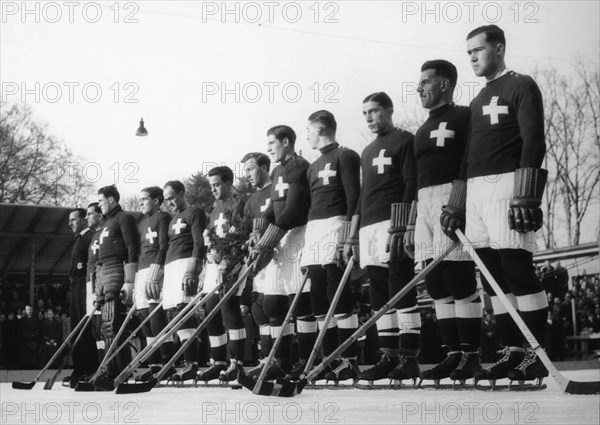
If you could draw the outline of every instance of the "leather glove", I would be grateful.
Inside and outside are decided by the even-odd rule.
[[[515,175],[514,188],[513,192],[514,196],[509,204],[508,221],[509,228],[521,233],[535,232],[541,228],[543,224],[543,213],[540,207],[547,179],[548,172],[544,169],[528,168],[520,168],[515,171]]]
[[[447,205],[443,206],[440,218],[441,229],[447,237],[456,242],[458,238],[455,233],[456,229],[460,229],[464,232],[465,225],[466,203],[467,184],[466,181],[460,180],[455,180],[453,183],[452,188]]]
[[[145,291],[146,295],[149,300],[159,300],[162,289],[163,281],[162,282],[163,268],[158,264],[151,264],[149,268],[148,276],[145,285]]]
[[[348,263],[350,257],[354,257],[357,268],[359,264],[359,233],[360,215],[354,215],[350,223],[350,227],[348,235],[344,243],[343,250],[343,259],[346,264]]]
[[[391,206],[391,214],[390,227],[388,230],[388,238],[385,251],[390,253],[389,260],[391,262],[396,262],[405,259],[404,250],[404,236],[409,217],[411,204],[407,203],[393,203]]]

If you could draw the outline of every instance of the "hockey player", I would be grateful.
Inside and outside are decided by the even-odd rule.
[[[295,326],[290,323],[282,331],[283,321],[288,310],[290,300],[300,289],[302,278],[300,267],[300,259],[303,248],[310,196],[306,172],[310,164],[295,152],[296,135],[291,127],[280,125],[270,129],[267,133],[267,149],[272,161],[280,163],[272,172],[271,202],[254,229],[254,233],[261,236],[254,248],[250,258],[255,261],[255,270],[259,271],[266,267],[266,276],[264,311],[269,320],[273,340],[282,332],[282,342],[276,354],[276,361],[268,370],[267,379],[275,379],[283,377],[290,379],[299,376],[303,371],[302,362],[292,369],[291,352],[291,344]],[[295,312],[297,329],[299,358],[306,361],[315,342],[317,326],[310,305],[310,284],[306,282]]]
[[[163,284],[163,307],[167,313],[167,318],[171,320],[188,304],[192,296],[197,294],[199,279],[205,251],[203,235],[206,225],[206,213],[200,208],[188,205],[185,199],[185,187],[180,181],[174,180],[166,183],[164,187],[164,196],[168,207],[173,214],[169,227],[169,244],[165,260]],[[198,344],[195,340],[188,347],[184,353],[184,359],[170,379],[179,382],[195,378],[198,370],[197,358]],[[195,322],[192,317],[176,331],[182,344],[189,339],[195,329]]]
[[[140,208],[144,216],[138,225],[138,231],[140,235],[140,256],[138,262],[138,271],[136,275],[135,290],[135,299],[136,309],[144,320],[149,314],[155,310],[160,302],[163,283],[163,270],[168,244],[169,225],[171,220],[170,214],[161,211],[160,207],[164,201],[163,190],[159,187],[153,186],[142,189],[139,200]],[[174,354],[172,337],[169,337],[149,359],[150,368],[148,372],[136,378],[138,380],[146,380],[159,371],[162,367]],[[143,329],[147,344],[150,345],[154,343],[154,337],[160,333],[167,323],[166,315],[162,306],[154,313]]]
[[[535,274],[531,254],[536,248],[536,231],[542,227],[542,213],[539,209],[548,172],[540,168],[545,154],[545,144],[542,95],[532,78],[507,69],[504,60],[506,43],[503,31],[494,24],[474,29],[467,37],[467,50],[475,75],[486,78],[486,85],[470,104],[471,116],[471,132],[461,172],[462,182],[454,184],[449,202],[442,214],[442,226],[451,238],[455,229],[466,224],[465,233],[479,255],[538,341],[544,343],[547,312],[547,297]],[[494,384],[496,379],[508,377],[512,380],[531,380],[547,376],[548,372],[532,350],[523,348],[523,336],[504,306],[486,281],[482,279],[486,290],[491,297],[501,341],[505,347],[501,359],[478,376]]]
[[[335,139],[337,124],[332,112],[322,110],[313,113],[308,117],[307,138],[311,148],[320,150],[321,156],[309,166],[307,174],[310,188],[311,203],[305,237],[305,244],[301,262],[301,267],[307,267],[311,282],[311,298],[312,308],[320,328],[326,327],[323,343],[323,355],[327,356],[356,331],[358,324],[358,318],[354,310],[353,296],[349,284],[345,284],[333,316],[328,324],[324,323],[329,307],[343,275],[343,270],[338,266],[341,261],[339,254],[349,231],[352,217],[356,209],[360,193],[360,156],[352,150],[340,146]],[[354,342],[324,375],[325,379],[337,381],[350,379],[354,380],[358,377],[357,356],[357,342]]]
[[[240,233],[244,204],[235,194],[233,188],[233,172],[229,167],[221,166],[209,170],[208,177],[212,193],[215,198],[214,205],[206,231],[205,243],[208,253],[202,293],[208,293],[227,277],[228,271],[233,269],[234,264],[226,264],[227,260],[222,258],[224,254],[219,246],[219,242],[227,241],[232,233]],[[246,332],[240,308],[240,296],[244,286],[240,285],[236,296],[232,296],[219,312],[212,319],[207,326],[211,350],[211,366],[205,371],[198,373],[197,379],[206,382],[216,379],[226,382],[237,379],[238,369],[242,367],[245,352]],[[216,295],[207,300],[206,311],[208,314],[220,300]],[[227,347],[230,354],[230,364],[228,368],[226,361]],[[224,292],[228,289],[225,284]]]
[[[138,247],[139,237],[134,217],[124,212],[119,204],[120,195],[115,185],[102,187],[98,190],[99,205],[106,219],[99,237],[98,266],[99,283],[96,288],[97,305],[101,306],[102,316],[102,333],[106,347],[110,346],[124,319],[126,305],[131,307],[133,294],[135,275],[137,269]],[[121,350],[117,356],[108,364],[106,372],[96,380],[95,385],[104,390],[112,389],[112,381],[130,361],[130,354],[128,350]],[[121,291],[125,304],[119,299]]]
[[[394,241],[402,241],[403,227],[391,222],[391,205],[401,203],[404,210],[409,210],[416,193],[416,165],[413,150],[413,134],[395,127],[392,120],[393,104],[389,96],[381,91],[367,96],[363,102],[363,113],[370,131],[378,136],[363,151],[361,155],[363,178],[360,200],[344,250],[346,257],[356,252],[356,244],[360,239],[360,266],[366,268],[370,278],[369,294],[373,309],[378,310],[414,276],[413,260],[404,253],[403,249],[397,250],[394,242],[388,244],[388,235],[392,236]],[[418,379],[420,371],[417,359],[419,345],[421,320],[417,305],[415,288],[377,321],[381,357],[379,363],[359,374],[359,380],[371,381],[387,378],[393,380]]]
[[[441,230],[440,218],[442,206],[446,205],[452,189],[452,181],[458,179],[467,139],[470,116],[469,108],[455,105],[452,100],[457,80],[456,66],[445,60],[434,60],[423,63],[418,90],[423,108],[429,109],[429,117],[415,134],[414,149],[417,165],[418,204],[415,234],[415,260],[420,262],[433,260],[453,243]],[[457,248],[424,278],[429,295],[433,298],[444,347],[447,351],[446,358],[432,369],[422,372],[421,380],[432,379],[438,384],[439,380],[449,377],[463,381],[472,377],[481,368],[478,355],[482,310],[480,298],[478,294],[473,260],[461,248]]]
[[[253,152],[245,155],[241,160],[244,172],[250,184],[256,191],[247,201],[244,207],[244,222],[253,223],[254,219],[260,219],[263,213],[267,208],[271,201],[270,159],[267,155],[257,152]],[[259,329],[260,341],[260,349],[262,358],[259,365],[247,372],[247,376],[253,378],[257,378],[264,366],[264,361],[268,356],[272,346],[272,341],[269,324],[269,317],[264,313],[265,283],[266,272],[264,268],[257,275],[253,277],[253,286],[254,300],[252,304],[252,315]]]

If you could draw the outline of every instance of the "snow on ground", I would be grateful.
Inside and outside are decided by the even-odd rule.
[[[10,383],[0,383],[0,424],[44,424],[48,423],[91,424],[184,424],[192,423],[227,424],[257,423],[262,424],[441,424],[445,423],[478,424],[600,424],[600,395],[571,395],[562,393],[551,379],[546,379],[548,389],[533,392],[465,391],[422,389],[417,390],[305,389],[303,393],[293,398],[257,396],[245,389],[187,387],[181,388],[159,387],[146,394],[120,395],[110,392],[75,392],[57,383],[51,391],[43,391],[43,381],[38,382],[32,390],[13,390]],[[563,371],[568,378],[581,381],[600,380],[600,370]]]

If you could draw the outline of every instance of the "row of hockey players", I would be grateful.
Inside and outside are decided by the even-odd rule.
[[[507,69],[504,60],[506,43],[502,29],[492,25],[474,29],[467,37],[468,54],[475,74],[486,78],[486,85],[467,108],[452,103],[457,77],[456,67],[446,60],[430,60],[422,65],[418,93],[430,116],[414,135],[393,125],[393,100],[381,91],[364,98],[363,112],[368,128],[376,137],[360,154],[337,144],[335,118],[329,111],[319,110],[308,117],[307,141],[322,154],[312,165],[295,152],[296,133],[289,126],[279,125],[267,131],[267,153],[249,153],[242,160],[247,178],[256,191],[245,205],[233,195],[233,172],[226,166],[209,171],[209,181],[217,202],[209,220],[200,208],[186,205],[184,185],[177,181],[144,189],[140,201],[144,218],[139,224],[119,206],[119,193],[113,186],[100,189],[99,207],[106,218],[90,241],[91,267],[105,342],[110,345],[122,321],[124,307],[118,300],[121,289],[129,300],[134,291],[136,308],[147,315],[161,303],[163,311],[153,315],[144,331],[149,343],[198,291],[207,293],[222,282],[234,280],[242,270],[221,265],[230,235],[243,232],[244,223],[253,222],[248,244],[255,291],[259,294],[251,309],[260,331],[262,355],[266,357],[275,338],[281,334],[281,342],[265,379],[297,379],[305,371],[319,328],[327,328],[321,349],[325,357],[357,330],[359,324],[347,284],[328,324],[324,319],[350,256],[370,275],[369,293],[373,311],[381,308],[415,276],[415,262],[428,262],[441,255],[457,240],[455,229],[461,229],[539,342],[544,340],[547,298],[534,272],[532,254],[543,219],[539,208],[547,174],[540,168],[545,153],[542,96],[533,79]],[[325,368],[319,377],[330,380],[429,379],[489,379],[534,380],[548,374],[483,276],[483,284],[492,301],[504,350],[500,360],[484,371],[478,357],[482,305],[476,286],[474,263],[469,252],[458,246],[425,277],[425,284],[434,302],[444,345],[447,350],[446,358],[432,369],[421,372],[417,359],[419,353],[420,317],[414,288],[376,322],[381,356],[376,365],[359,373],[356,342]],[[240,309],[239,295],[231,298],[208,325],[212,365],[201,371],[195,361],[196,347],[191,343],[180,366],[170,374],[170,380],[234,380],[241,369],[246,335]],[[164,364],[174,353],[172,340],[163,343],[152,362]],[[105,373],[114,378],[129,360],[126,353],[116,357]],[[292,298],[302,287],[292,323],[283,324]],[[182,342],[189,339],[196,325],[191,319],[176,332]],[[292,336],[297,333],[299,363],[292,364]],[[219,299],[212,296],[205,308],[210,312]],[[159,211],[164,199],[174,215]],[[249,372],[256,377],[264,364]],[[302,269],[307,271],[308,281],[303,283]]]

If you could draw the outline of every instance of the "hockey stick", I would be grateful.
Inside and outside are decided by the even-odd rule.
[[[268,369],[274,359],[276,352],[282,341],[283,333],[291,318],[298,303],[304,287],[308,279],[308,270],[304,276],[300,287],[295,295],[283,321],[280,331],[272,345],[269,355],[265,361],[264,365],[256,382],[251,389],[254,394],[269,395],[274,391],[275,384],[268,382],[264,382]],[[277,388],[277,392],[279,393],[281,389]]]
[[[448,247],[436,258],[430,263],[418,274],[410,281],[372,316],[335,350],[328,356],[303,379],[298,382],[297,394],[301,393],[306,384],[316,376],[343,351],[350,345],[366,333],[369,328],[375,324],[377,320],[391,309],[402,298],[411,290],[445,258],[460,244],[455,242]]]
[[[28,382],[24,382],[12,381],[12,389],[21,389],[28,390],[33,388],[35,384],[40,378],[45,371],[49,369],[49,368],[59,355],[62,351],[70,342],[80,329],[86,324],[89,319],[88,314],[81,319],[77,325],[71,332],[67,337],[63,343],[59,348],[40,372],[36,376],[33,381]]]
[[[104,358],[94,374],[90,378],[85,381],[79,381],[75,387],[75,391],[95,391],[96,389],[92,384],[104,371],[106,366],[116,355],[120,349],[124,346],[126,342],[133,338],[133,332],[129,337],[119,348],[119,350],[114,350],[114,348],[123,334],[130,319],[136,310],[136,306],[134,304],[130,309],[125,319],[113,341],[106,352]]]
[[[322,327],[320,331],[304,370],[300,378],[301,379],[306,377],[312,368],[318,354],[318,352],[324,339],[328,324],[333,316],[343,290],[354,266],[354,257],[351,257],[349,260],[343,275],[339,283],[325,318],[322,324]]]
[[[600,381],[594,381],[580,382],[570,380],[560,373],[556,368],[536,339],[519,314],[508,299],[469,241],[461,230],[457,229],[456,234],[465,247],[473,248],[469,250],[470,253],[478,267],[515,322],[533,350],[542,362],[559,387],[562,391],[571,394],[596,394],[600,393]]]
[[[223,296],[215,306],[206,316],[199,326],[195,329],[190,337],[183,343],[179,349],[154,377],[147,382],[130,384],[126,382],[119,383],[116,387],[116,394],[129,394],[147,392],[153,389],[166,374],[194,340],[206,327],[227,301],[236,294],[240,285],[245,282],[252,269],[250,266],[238,278],[236,282],[231,287]],[[216,288],[208,293],[205,297],[206,301],[210,297],[215,296],[216,292],[223,284],[219,284]]]
[[[64,356],[59,367],[51,378],[47,379],[43,389],[46,390],[51,390],[57,378],[63,370],[65,366],[69,356],[73,353],[75,347],[82,337],[88,325],[92,319],[93,315],[94,314],[90,314],[85,320],[85,322],[74,343],[70,345],[68,353]]]

